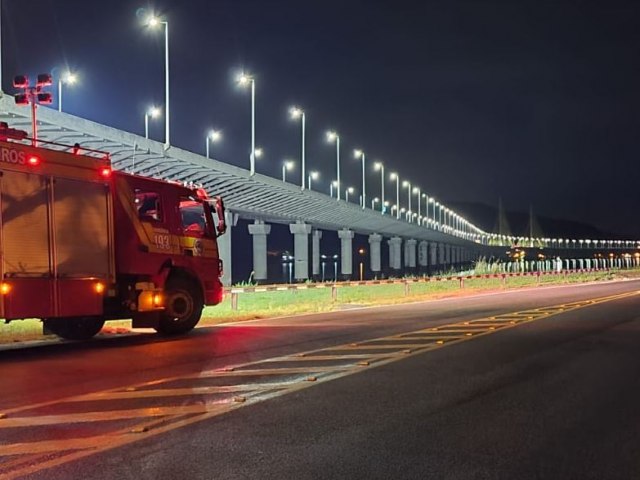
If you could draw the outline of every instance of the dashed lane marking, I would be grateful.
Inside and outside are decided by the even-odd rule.
[[[9,480],[58,466],[81,458],[197,423],[246,406],[379,366],[515,327],[519,325],[588,306],[636,295],[639,291],[600,298],[486,317],[342,345],[334,346],[187,375],[157,379],[152,381],[45,402],[13,408],[0,413],[0,428],[11,441],[0,447],[0,479]],[[69,433],[65,426],[81,423],[87,427],[94,425],[97,434],[76,438],[57,439],[55,435]],[[133,402],[138,402],[134,407],[114,410],[114,402]],[[207,385],[210,381],[227,382],[223,385]]]

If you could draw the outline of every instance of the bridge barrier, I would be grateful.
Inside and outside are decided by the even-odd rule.
[[[536,277],[539,284],[541,277],[554,276],[566,277],[570,274],[575,274],[601,272],[609,272],[610,268],[575,269],[525,272],[486,274],[440,276],[430,277],[415,277],[399,279],[391,279],[360,281],[350,281],[315,283],[285,284],[262,285],[243,287],[225,287],[225,294],[231,294],[231,310],[238,310],[239,296],[243,294],[284,291],[294,291],[331,288],[331,297],[333,301],[338,300],[338,289],[361,286],[392,285],[397,284],[404,285],[404,296],[409,296],[412,284],[457,281],[461,289],[465,288],[465,281],[476,279],[502,279],[502,285],[506,285],[507,279],[515,277]]]

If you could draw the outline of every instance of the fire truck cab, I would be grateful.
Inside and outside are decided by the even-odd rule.
[[[196,327],[205,305],[215,305],[223,301],[222,264],[218,254],[217,237],[224,233],[224,207],[221,198],[208,199],[204,191],[170,182],[113,171],[107,155],[93,150],[42,143],[38,147],[21,132],[16,134],[0,125],[0,317],[8,321],[29,318],[42,318],[45,330],[67,339],[87,339],[99,332],[106,320],[132,318],[134,327],[151,327],[164,334],[182,334]]]

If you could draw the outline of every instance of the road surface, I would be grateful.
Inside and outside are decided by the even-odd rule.
[[[640,280],[565,287],[542,287],[470,297],[249,322],[201,329],[182,339],[165,339],[150,335],[0,352],[2,387],[0,398],[0,479],[25,478],[50,479],[328,479],[406,479],[627,479],[640,477],[640,401],[638,348],[640,344]]]

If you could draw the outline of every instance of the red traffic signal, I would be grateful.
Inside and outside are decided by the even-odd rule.
[[[20,89],[24,89],[28,88],[29,84],[28,76],[24,75],[19,75],[14,77],[13,84],[14,87]]]
[[[52,102],[52,94],[47,92],[45,93],[38,93],[37,95],[38,103],[43,104],[51,104]]]
[[[36,86],[38,87],[42,87],[49,86],[53,84],[52,75],[47,73],[43,73],[45,74],[39,74],[37,77],[37,82]]]

